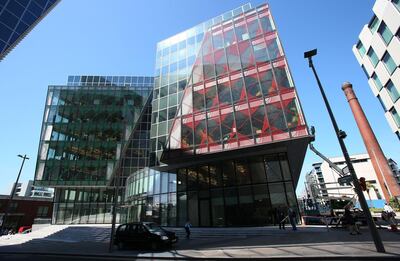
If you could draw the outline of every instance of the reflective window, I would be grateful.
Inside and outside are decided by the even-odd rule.
[[[223,185],[222,173],[222,169],[220,165],[218,164],[211,164],[209,165],[210,179],[210,187],[222,187]]]
[[[269,59],[266,49],[266,45],[263,41],[262,43],[257,44],[253,46],[254,53],[255,59],[257,63],[262,63],[268,61]]]
[[[215,63],[213,58],[213,54],[211,54],[203,56],[203,68],[204,76],[205,80],[215,77],[215,69],[214,67]]]
[[[261,137],[265,136],[269,134],[268,122],[267,121],[265,113],[265,109],[263,105],[261,105],[256,108],[250,110],[253,110],[251,122],[252,120],[253,133],[255,137]]]
[[[204,118],[203,120],[199,120],[195,121],[195,133],[194,137],[196,146],[198,147],[202,147],[207,146],[207,132],[206,121]]]
[[[273,39],[266,41],[268,54],[270,59],[273,60],[281,56],[280,50],[278,45],[277,40],[275,37],[274,39]]]
[[[263,92],[264,96],[269,97],[267,96],[274,95],[277,91],[276,84],[273,78],[272,70],[266,70],[268,71],[260,72],[259,74],[262,92]]]
[[[242,68],[245,69],[251,66],[254,66],[255,59],[253,53],[251,46],[249,41],[244,41],[240,43],[239,44],[239,51],[241,59],[242,64]]]
[[[205,106],[205,102],[204,97],[205,90],[204,89],[200,89],[200,90],[193,92],[193,109],[200,111],[204,110]]]
[[[396,64],[390,55],[389,52],[386,52],[384,55],[382,60],[384,64],[390,75],[396,70],[397,66]]]
[[[379,25],[378,33],[380,34],[386,45],[390,45],[389,44],[393,36],[392,32],[389,29],[383,21],[382,20],[380,27]]]
[[[187,171],[187,189],[189,190],[193,190],[198,189],[197,171],[195,168],[189,168]]]
[[[232,80],[231,83],[232,98],[234,103],[241,101],[245,101],[246,99],[246,93],[244,84],[242,78],[238,78],[240,79]]]
[[[250,38],[254,38],[256,36],[261,34],[262,32],[259,23],[258,18],[257,20],[256,16],[251,16],[253,17],[248,18],[247,22]]]
[[[398,10],[400,13],[400,0],[392,0],[392,2],[394,5]]]
[[[235,172],[234,161],[228,161],[223,164],[223,180],[224,186],[229,187],[227,186],[232,186],[236,184]]]
[[[224,50],[219,50],[214,53],[216,72],[217,76],[223,75],[224,74],[228,72],[228,67]]]
[[[236,39],[233,28],[232,27],[229,29],[224,31],[224,35],[225,47],[227,47],[231,45],[236,43]]]
[[[218,93],[218,95],[220,106],[227,105],[231,105],[232,103],[231,93],[229,83],[229,81],[223,83],[221,83],[217,85]]]
[[[257,74],[252,74],[254,75],[245,76],[245,84],[247,92],[247,96],[249,100],[256,99],[262,97],[262,95],[258,79]]]
[[[393,107],[390,111],[391,114],[398,128],[399,127],[400,129],[400,116],[396,109],[394,108]]]
[[[278,67],[274,68],[275,78],[276,76],[276,81],[280,90],[286,89],[293,86],[290,83],[286,69],[286,67],[282,66],[280,67]]]
[[[211,204],[212,222],[213,226],[224,226],[225,224],[225,220],[224,201],[223,190],[221,189],[213,189],[215,190],[211,190]]]
[[[267,111],[268,119],[269,122],[272,127],[272,134],[279,134],[286,131],[287,128],[283,113],[282,106],[278,101],[277,103],[267,104],[266,107]]]
[[[375,52],[372,48],[371,46],[370,49],[369,49],[367,54],[370,60],[374,67],[376,67],[377,63],[378,65],[379,59]]]
[[[232,130],[235,128],[233,115],[232,113],[228,113],[225,115],[221,115],[221,126],[222,136],[222,140],[224,144],[227,144],[231,142],[235,142],[236,140],[236,135],[234,131]]]
[[[209,109],[214,108],[218,106],[218,101],[217,88],[215,85],[205,89],[205,90],[206,108]]]
[[[237,36],[239,41],[245,40],[249,39],[249,35],[247,31],[246,25],[247,24],[243,21],[236,24],[235,25],[235,32]]]
[[[237,111],[236,111],[235,115],[236,119],[236,129],[238,136],[239,139],[251,138],[252,137],[252,133],[250,117],[248,109],[243,110]]]
[[[226,49],[227,53],[227,58],[230,71],[235,71],[241,69],[240,56],[238,52],[237,45],[231,45]]]
[[[386,86],[387,91],[388,89],[389,96],[390,96],[392,101],[395,102],[400,98],[400,94],[398,89],[397,88],[393,83],[390,79]]]
[[[266,183],[266,176],[264,166],[264,161],[262,157],[255,157],[251,159],[250,169],[251,167],[251,179],[253,184],[262,183]]]
[[[379,20],[374,14],[374,16],[371,20],[368,26],[370,29],[373,34],[377,29],[379,24]]]
[[[249,163],[245,160],[237,160],[236,163],[236,173],[238,184],[243,185],[249,184],[251,183],[250,172],[248,164]],[[249,200],[249,202],[252,202],[252,200]],[[250,198],[251,196],[251,191],[250,193]]]
[[[220,49],[224,47],[223,38],[223,36],[222,31],[220,31],[216,33],[213,33],[213,45],[215,50],[216,50]]]
[[[378,91],[380,91],[383,87],[381,82],[377,76],[376,73],[373,73],[372,77],[371,77],[373,80]]]
[[[268,185],[270,194],[270,198],[272,206],[272,207],[277,208],[285,208],[287,207],[286,194],[284,189],[284,185],[281,183],[272,183]]]
[[[269,183],[270,182],[282,181],[282,173],[280,168],[280,164],[278,159],[270,158],[266,158],[265,161],[265,167],[267,175],[267,179]]]
[[[273,28],[271,23],[270,18],[269,16],[264,16],[260,18],[260,20],[261,26],[264,32],[269,32],[273,31]]]
[[[219,117],[211,117],[213,118],[209,118],[207,122],[208,124],[208,133],[207,131],[208,137],[208,141],[210,145],[217,144],[219,144],[221,140],[220,123]]]

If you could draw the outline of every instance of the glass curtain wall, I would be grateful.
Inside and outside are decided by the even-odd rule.
[[[267,6],[264,5],[210,28],[205,34],[186,87],[171,128],[167,143],[167,148],[174,151],[173,157],[223,151],[258,144],[266,144],[272,141],[285,140],[293,137],[308,136],[307,128],[301,112],[297,97],[284,54]],[[161,161],[168,160],[168,152],[166,158],[162,157]],[[176,154],[181,151],[181,155]]]
[[[231,19],[235,16],[247,11],[251,9],[250,4],[246,4],[207,21],[176,35],[162,41],[157,44],[155,80],[153,98],[153,106],[151,132],[151,143],[152,159],[151,166],[160,164],[159,160],[167,142],[167,136],[171,127],[177,111],[178,106],[182,98],[183,90],[186,88],[188,79],[196,59],[206,31],[212,26]]]
[[[297,210],[297,202],[288,162],[285,154],[277,154],[256,157],[246,160],[238,159],[212,163],[180,169],[168,172],[160,172],[150,169],[144,169],[129,178],[127,182],[126,202],[129,206],[127,216],[127,221],[152,221],[165,226],[182,226],[189,219],[194,226],[208,227],[227,226],[256,226],[277,224],[277,210],[285,211],[289,206]]]
[[[35,177],[35,185],[56,187],[56,194],[54,212],[54,223],[109,223],[110,193],[112,194],[114,182],[113,178],[118,174],[121,188],[118,194],[121,201],[124,194],[124,180],[133,172],[148,166],[151,107],[151,96],[153,84],[153,77],[113,77],[91,76],[69,76],[68,81],[69,86],[50,86],[48,91]],[[92,211],[100,211],[92,215]],[[74,212],[77,216],[69,216]],[[97,217],[106,214],[104,218]]]

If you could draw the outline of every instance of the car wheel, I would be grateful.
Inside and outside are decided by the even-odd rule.
[[[151,249],[153,250],[157,250],[158,248],[158,243],[156,242],[152,242],[151,245]]]
[[[125,248],[125,244],[122,242],[118,242],[118,246],[117,244],[119,250],[123,250]]]

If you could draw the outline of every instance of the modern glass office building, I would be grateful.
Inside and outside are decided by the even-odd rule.
[[[2,60],[34,27],[38,23],[51,11],[60,0],[2,0],[0,3],[0,60]]]
[[[49,86],[44,113],[37,163],[35,179],[35,185],[55,187],[55,194],[53,223],[61,224],[68,223],[111,223],[111,209],[114,193],[113,189],[115,177],[121,177],[121,190],[118,195],[121,201],[124,190],[124,180],[129,174],[149,165],[149,150],[148,143],[150,132],[151,100],[154,81],[152,77],[73,76],[69,76],[67,86]]]
[[[150,167],[132,174],[127,181],[125,203],[127,218],[132,221],[149,220],[170,226],[182,225],[189,219],[194,226],[245,226],[276,224],[276,213],[278,209],[297,208],[295,190],[310,137],[279,37],[268,6],[264,4],[254,8],[247,4],[157,43],[157,49],[150,146],[151,152]]]

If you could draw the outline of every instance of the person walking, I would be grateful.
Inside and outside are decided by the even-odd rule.
[[[190,239],[190,235],[191,233],[190,229],[192,226],[189,220],[185,223],[184,227],[186,232],[186,238],[189,239]]]
[[[345,206],[344,219],[346,223],[351,235],[361,234],[356,223],[355,219],[352,214],[350,208],[351,210],[351,204],[349,204]]]
[[[385,205],[382,214],[382,219],[388,222],[392,229],[397,231],[397,222],[395,218],[396,215],[395,212],[391,206],[386,202],[385,201]]]
[[[282,209],[279,209],[278,211],[278,215],[279,229],[285,229],[286,217]]]
[[[288,209],[288,215],[290,223],[292,227],[292,230],[295,231],[297,230],[296,223],[296,213],[290,206]]]

